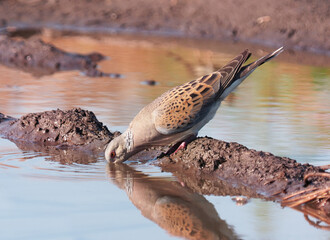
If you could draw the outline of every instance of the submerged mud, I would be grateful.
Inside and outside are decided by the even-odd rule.
[[[165,156],[155,161],[154,164],[160,166],[163,171],[171,172],[180,180],[182,184],[201,194],[228,195],[255,197],[280,201],[294,193],[312,191],[316,190],[323,193],[322,202],[317,206],[324,212],[325,216],[330,217],[330,201],[329,194],[330,182],[328,176],[323,168],[307,164],[301,164],[290,158],[274,156],[270,153],[250,149],[240,144],[232,142],[230,143],[206,137],[201,137],[189,143],[186,149],[181,150],[169,156]],[[58,110],[27,114],[19,119],[15,119],[0,113],[0,135],[16,143],[20,149],[39,151],[50,155],[53,160],[68,163],[75,162],[86,163],[97,161],[98,157],[104,150],[104,146],[120,132],[111,133],[102,123],[98,121],[93,112],[77,108],[66,111]],[[143,161],[153,159],[169,147],[147,149],[129,160],[136,160]],[[315,195],[316,201],[322,201]],[[308,175],[308,181],[305,180]]]
[[[86,55],[75,53],[67,52],[60,49],[51,44],[45,42],[41,40],[32,38],[26,39],[17,39],[4,36],[0,36],[0,63],[13,68],[17,68],[24,71],[29,72],[37,76],[49,75],[59,71],[78,70],[91,77],[99,77],[103,76],[116,77],[120,77],[120,74],[108,73],[101,72],[97,68],[97,63],[106,57],[99,53],[91,53]]]

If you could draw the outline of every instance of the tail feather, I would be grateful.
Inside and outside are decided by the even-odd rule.
[[[280,54],[284,49],[283,46],[275,51],[259,59],[254,62],[242,67],[237,73],[237,76],[234,76],[238,78],[246,77],[252,73],[255,69],[263,64],[268,61]]]
[[[225,99],[229,94],[231,92],[248,76],[259,66],[277,56],[283,51],[283,46],[275,51],[247,65],[242,66],[247,60],[251,54],[248,50],[246,50],[222,68],[219,71],[223,77],[220,81],[221,86],[217,95],[217,100],[219,97],[221,101]],[[231,68],[232,71],[228,72]],[[236,65],[232,65],[236,63]]]
[[[231,61],[220,69],[218,71],[221,75],[220,83],[220,87],[218,92],[216,98],[217,99],[222,96],[223,92],[233,83],[234,77],[240,69],[242,65],[246,62],[251,55],[251,54],[248,49],[244,50],[241,54],[237,56]]]

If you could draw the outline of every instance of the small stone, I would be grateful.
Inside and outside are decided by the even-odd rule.
[[[264,16],[257,18],[256,22],[260,25],[264,23],[270,22],[271,18],[270,16]]]

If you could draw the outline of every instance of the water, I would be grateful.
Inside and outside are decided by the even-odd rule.
[[[195,232],[204,236],[225,235],[233,238],[256,239],[330,239],[330,233],[308,225],[300,212],[287,208],[282,209],[278,204],[251,198],[245,206],[238,206],[230,197],[202,196],[180,185],[174,177],[149,164],[132,163],[110,170],[102,156],[88,164],[70,164],[57,161],[53,156],[30,150],[22,150],[8,140],[0,139],[0,239],[129,239],[133,237],[148,239],[167,239],[178,234],[173,225],[173,221],[164,209],[167,204],[191,211],[188,218],[200,231]],[[98,51],[112,58],[100,63],[100,70],[107,72],[118,72],[126,76],[121,79],[87,77],[75,71],[63,72],[37,78],[28,73],[0,66],[0,112],[16,117],[32,112],[79,107],[93,111],[99,119],[111,129],[123,131],[138,111],[166,90],[218,68],[248,46],[245,45],[230,45],[207,41],[185,41],[178,39],[168,39],[110,36],[57,36],[41,35],[44,39],[65,50],[83,53]],[[291,157],[302,163],[321,165],[330,163],[330,68],[295,64],[286,60],[284,55],[259,68],[224,102],[213,120],[201,130],[200,134],[228,141],[235,141],[258,150],[269,151],[277,155]],[[146,80],[154,80],[159,83],[154,87],[140,83]],[[252,46],[255,58],[259,56],[256,46]]]

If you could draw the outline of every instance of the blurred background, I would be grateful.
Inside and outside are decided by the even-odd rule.
[[[46,26],[55,28],[68,29],[76,28],[82,31],[87,28],[91,28],[95,31],[110,32],[141,32],[145,33],[186,37],[208,38],[235,41],[244,41],[271,46],[279,46],[284,45],[288,48],[299,50],[305,50],[330,55],[329,0],[282,0],[278,1],[266,0],[251,0],[247,1],[241,0],[234,1],[228,0],[156,0],[92,0],[76,0],[72,1],[58,0],[23,0],[11,1],[1,0],[0,5],[0,26]]]

